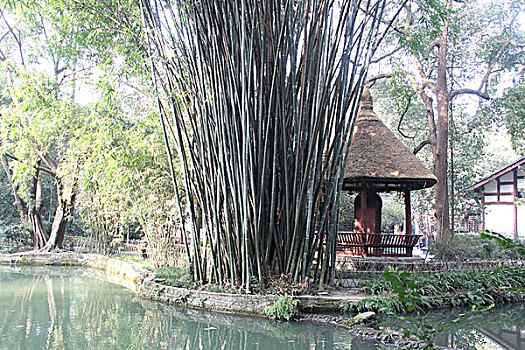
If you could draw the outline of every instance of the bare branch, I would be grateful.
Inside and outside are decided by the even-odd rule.
[[[426,53],[426,57],[428,57],[430,53],[434,48],[439,47],[441,43],[440,42],[440,38],[436,38],[433,42],[431,42],[428,48]]]
[[[56,176],[56,172],[53,172],[53,170],[42,166],[38,165],[34,167],[36,170],[40,170],[45,172],[53,176],[53,177]],[[19,162],[20,160],[19,158],[7,152],[5,154],[4,152],[4,157]]]
[[[425,73],[424,68],[422,63],[417,56],[416,58],[417,66],[422,82],[423,88],[429,88],[434,91],[436,90],[436,87],[433,81],[429,79],[427,74]]]
[[[503,53],[510,44],[510,38],[500,49],[491,63],[488,64],[487,70],[482,80],[478,89],[478,90],[482,90],[487,84],[490,76],[495,65],[497,64]]]
[[[16,161],[19,161],[19,159],[15,156],[11,154],[6,152],[6,153],[3,154],[6,156],[6,157]]]
[[[463,94],[467,94],[476,95],[484,99],[488,100],[491,98],[486,93],[479,90],[477,90],[466,88],[461,88],[463,89],[458,89],[453,91],[450,95],[450,100],[452,100],[459,95]]]
[[[45,172],[50,175],[54,177],[56,176],[56,173],[54,172],[50,169],[46,167],[40,166],[39,166],[34,167],[38,170]]]
[[[16,34],[13,29],[10,25],[5,16],[4,13],[0,7],[0,15],[4,21],[10,33],[11,33],[15,40],[18,46],[20,56],[22,65],[25,65],[25,62],[22,47],[22,42],[19,35]]]
[[[393,55],[395,53],[401,50],[403,48],[400,46],[398,47],[392,51],[378,58],[371,61],[372,65],[373,64],[377,63],[388,57]]]
[[[383,73],[376,76],[372,77],[367,80],[366,85],[370,88],[374,85],[377,80],[388,78],[392,78],[393,76],[393,74],[387,73]]]
[[[525,47],[525,43],[521,43],[514,40],[510,40],[510,44],[516,47]]]
[[[416,155],[423,147],[427,145],[431,145],[431,143],[429,139],[423,141],[413,150],[413,154]]]
[[[404,110],[399,120],[397,129],[400,134],[404,137],[406,138],[413,139],[415,138],[415,136],[411,136],[405,135],[403,131],[401,129],[401,125],[403,120],[409,109],[411,103],[412,97],[410,95]]]

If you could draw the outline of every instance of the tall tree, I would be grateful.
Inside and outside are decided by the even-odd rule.
[[[471,95],[483,99],[491,99],[491,89],[496,81],[494,77],[503,72],[508,72],[522,63],[524,39],[519,29],[518,16],[523,14],[523,4],[519,1],[507,3],[457,2],[449,0],[426,0],[409,3],[405,8],[405,16],[402,22],[398,22],[394,27],[395,38],[391,41],[392,47],[386,56],[391,57],[392,74],[404,76],[405,96],[406,105],[402,109],[409,108],[415,95],[425,104],[428,129],[428,139],[423,141],[417,150],[426,145],[431,145],[435,175],[439,179],[435,189],[436,224],[439,238],[444,239],[452,237],[453,233],[450,226],[449,153],[451,111],[453,104],[460,96]]]
[[[75,173],[62,173],[59,168],[60,161],[66,157],[68,143],[74,135],[72,130],[77,126],[76,122],[84,112],[69,104],[58,101],[55,97],[55,84],[42,77],[35,77],[20,73],[17,78],[18,83],[25,82],[20,86],[4,89],[4,96],[8,96],[12,102],[2,109],[2,120],[0,124],[0,135],[2,142],[3,165],[10,181],[16,200],[15,204],[33,236],[34,248],[54,249],[61,246],[66,227],[71,218],[74,200]],[[41,213],[43,205],[42,186],[42,178],[45,174],[51,175],[56,188],[57,207],[49,236],[44,231]]]
[[[26,222],[32,234],[35,248],[53,249],[61,246],[64,232],[70,218],[75,198],[74,187],[75,182],[61,171],[60,161],[67,153],[68,137],[74,137],[73,126],[74,114],[79,112],[75,102],[78,81],[87,78],[91,69],[101,64],[112,64],[116,56],[136,64],[127,66],[127,73],[135,71],[140,65],[140,47],[133,14],[138,8],[128,4],[114,4],[110,2],[103,2],[56,0],[22,2],[3,0],[0,13],[2,35],[0,39],[0,58],[2,62],[3,96],[8,97],[3,106],[3,116],[0,145],[3,151],[2,164],[11,183],[16,205],[22,221]],[[41,215],[42,205],[42,177],[44,173],[51,175],[56,186],[57,208],[49,236],[44,232]]]

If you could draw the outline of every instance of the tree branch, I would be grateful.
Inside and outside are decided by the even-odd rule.
[[[427,139],[427,140],[422,141],[413,151],[413,154],[416,155],[423,147],[427,145],[431,145],[431,141]]]
[[[381,73],[383,74],[379,74],[376,76],[372,77],[367,80],[366,85],[370,88],[374,85],[376,81],[381,79],[388,78],[392,78],[393,76],[393,74],[389,73]]]
[[[463,94],[467,94],[476,95],[484,99],[489,100],[490,98],[490,96],[484,92],[477,90],[466,88],[462,88],[464,89],[458,89],[453,91],[450,95],[450,100],[454,99],[457,96]]]
[[[370,63],[373,64],[377,63],[386,58],[401,50],[403,48],[400,46],[398,47],[392,51],[378,58],[371,61]]]
[[[6,157],[16,161],[19,161],[19,159],[15,156],[9,153],[5,152],[4,154]]]
[[[440,38],[436,38],[435,40],[431,42],[428,48],[426,53],[426,57],[428,57],[431,51],[435,48],[440,46],[441,42],[440,43]]]
[[[34,167],[38,170],[45,172],[50,175],[54,177],[56,177],[56,173],[55,173],[50,169],[46,167],[40,166],[39,166]]]
[[[0,7],[0,15],[4,21],[7,27],[9,32],[11,33],[15,40],[18,46],[20,56],[22,65],[25,66],[25,62],[22,47],[22,42],[20,36],[15,33],[13,29],[8,22],[6,17],[5,17],[4,13]]]
[[[54,177],[56,176],[56,170],[55,172],[51,169],[47,167],[39,166],[41,165],[37,165],[36,164],[35,169],[46,172]],[[11,154],[6,152],[4,155],[5,157],[15,161],[20,161],[19,158]]]
[[[429,79],[427,74],[425,73],[424,68],[422,63],[418,57],[415,57],[417,63],[417,67],[421,78],[422,79],[423,89],[428,87],[429,88],[433,91],[435,92],[436,88],[435,84]]]
[[[400,134],[404,137],[406,138],[413,139],[415,138],[415,136],[411,136],[405,135],[403,131],[401,129],[401,125],[403,120],[409,109],[411,103],[412,97],[413,96],[409,96],[407,103],[403,112],[399,120],[397,129]]]

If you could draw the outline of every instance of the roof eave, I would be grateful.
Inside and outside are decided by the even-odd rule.
[[[426,178],[420,178],[416,179],[412,178],[408,179],[390,178],[384,178],[384,179],[372,177],[359,177],[361,178],[345,179],[343,183],[343,190],[356,190],[363,187],[367,187],[382,191],[397,191],[406,189],[411,190],[418,190],[432,187],[437,183],[437,179],[432,177]]]
[[[504,167],[490,175],[481,180],[468,189],[471,191],[476,190],[482,189],[480,188],[484,186],[484,185],[493,180],[518,167],[524,164],[525,164],[525,157],[522,157],[516,161]]]

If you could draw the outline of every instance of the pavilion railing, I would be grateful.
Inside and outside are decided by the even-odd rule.
[[[357,256],[385,256],[408,257],[412,256],[413,247],[416,245],[421,235],[386,234],[380,233],[367,233],[340,231],[338,234],[338,241],[337,250],[338,254]]]

